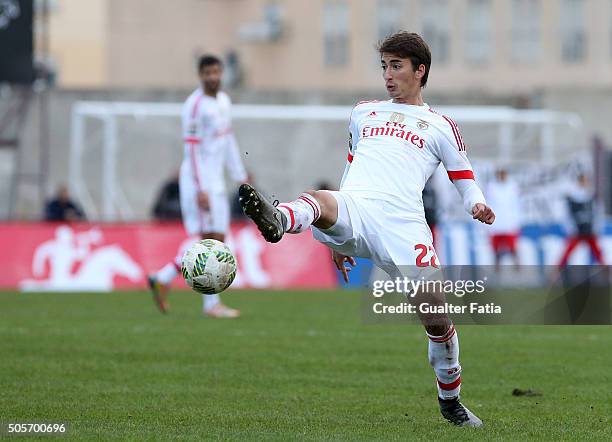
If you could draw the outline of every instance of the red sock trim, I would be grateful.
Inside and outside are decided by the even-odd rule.
[[[432,336],[428,334],[429,339],[434,342],[441,343],[445,342],[449,340],[454,336],[456,332],[453,324],[451,324],[451,325],[447,332],[442,336],[436,337],[438,336]]]
[[[294,227],[295,223],[295,219],[293,210],[288,206],[284,204],[279,204],[278,207],[282,207],[286,209],[289,213],[290,217],[290,222],[291,222],[290,226],[288,230],[292,230]]]
[[[459,377],[454,382],[450,383],[442,383],[438,378],[437,381],[440,388],[441,389],[445,391],[449,391],[453,390],[457,388],[461,385],[461,378]]]
[[[315,203],[314,203],[304,196],[301,196],[297,199],[300,199],[304,201],[309,204],[313,211],[314,219],[313,218],[313,223],[317,221],[320,215],[319,211]]]

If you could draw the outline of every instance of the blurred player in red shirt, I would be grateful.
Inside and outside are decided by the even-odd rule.
[[[496,268],[498,271],[501,261],[504,254],[509,254],[512,258],[515,266],[519,267],[519,259],[517,251],[517,243],[521,230],[520,215],[519,189],[516,182],[508,177],[507,169],[499,168],[496,172],[496,179],[487,186],[487,199],[491,207],[495,210],[496,216],[496,222],[490,227],[490,235],[491,243],[495,256],[495,262]]]

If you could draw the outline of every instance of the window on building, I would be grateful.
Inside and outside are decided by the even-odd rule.
[[[347,0],[326,0],[323,9],[324,58],[324,64],[327,66],[342,66],[348,64],[349,58],[349,9]]]
[[[376,8],[377,20],[377,36],[379,41],[382,40],[389,35],[402,29],[403,27],[403,15],[405,1],[401,0],[377,0]]]
[[[562,0],[560,4],[560,20],[559,20],[561,40],[561,57],[563,61],[571,63],[583,61],[586,56],[586,33],[584,15],[584,0]]]
[[[494,47],[492,31],[492,5],[491,0],[468,0],[466,12],[466,33],[465,48],[467,61],[473,63],[486,63],[491,59],[493,47]]]
[[[450,51],[450,25],[449,0],[421,0],[421,7],[423,12],[422,35],[425,40],[431,49],[433,62],[444,63],[449,61]]]
[[[526,63],[530,63],[537,62],[541,55],[540,20],[541,22],[541,4],[540,0],[512,0],[512,31],[511,36],[512,40],[511,49],[512,59],[517,62]]]

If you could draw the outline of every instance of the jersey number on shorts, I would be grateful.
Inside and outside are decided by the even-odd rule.
[[[433,246],[427,246],[423,244],[418,244],[414,246],[415,251],[421,251],[416,258],[416,267],[423,267],[432,266],[439,269],[439,263],[438,265],[436,254]],[[430,251],[431,255],[428,259],[427,257]]]

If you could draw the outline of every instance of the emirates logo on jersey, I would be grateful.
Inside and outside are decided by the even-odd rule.
[[[421,149],[425,147],[425,140],[417,134],[411,132],[405,125],[398,122],[393,122],[389,121],[383,126],[364,126],[361,132],[362,138],[378,137],[380,136],[400,138],[408,142]]]

